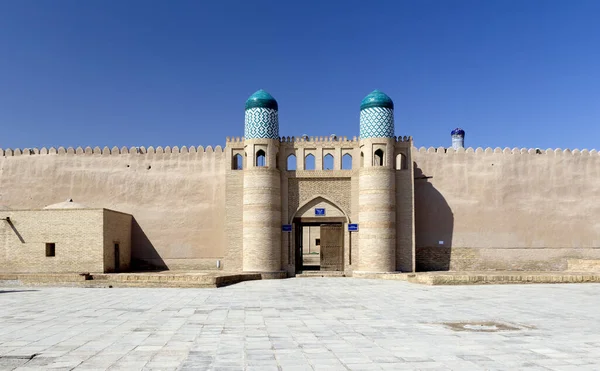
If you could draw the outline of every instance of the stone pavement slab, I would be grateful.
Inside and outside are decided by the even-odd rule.
[[[9,287],[0,289],[0,370],[377,370],[599,370],[600,363],[600,284],[513,285],[505,286],[421,286],[399,281],[341,278],[299,279],[250,281],[218,289],[147,288],[99,288]]]

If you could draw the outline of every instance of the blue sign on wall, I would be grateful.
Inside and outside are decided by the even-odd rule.
[[[358,230],[358,224],[348,224],[348,231],[351,232],[357,232]]]
[[[288,224],[284,224],[283,226],[282,224],[282,231],[285,232],[291,232],[292,230],[292,225]]]
[[[327,215],[325,213],[325,208],[315,208],[315,215],[318,216],[323,216]]]

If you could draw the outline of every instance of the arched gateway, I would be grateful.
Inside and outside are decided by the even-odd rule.
[[[351,263],[350,233],[345,233],[345,228],[351,221],[345,211],[325,196],[319,195],[300,206],[290,219],[293,235],[290,240],[294,242],[294,250],[289,255],[293,261],[296,274],[309,270],[332,271],[344,272],[344,262]]]
[[[232,196],[227,221],[229,252],[227,259],[235,270],[236,255],[241,252],[241,269],[246,272],[260,272],[264,275],[294,275],[308,269],[339,271],[349,274],[354,271],[377,272],[414,271],[415,265],[414,257],[413,168],[405,165],[411,163],[411,138],[395,138],[393,103],[387,95],[376,90],[363,99],[360,108],[360,139],[340,137],[333,134],[326,137],[279,137],[278,104],[269,93],[259,90],[247,100],[245,114],[245,137],[240,141],[228,141],[226,153],[233,165],[228,173],[227,194]],[[237,219],[235,198],[237,190],[241,190],[242,219]],[[395,165],[398,158],[405,162],[400,166]],[[236,228],[241,221],[241,234]],[[245,158],[240,169],[240,158]]]

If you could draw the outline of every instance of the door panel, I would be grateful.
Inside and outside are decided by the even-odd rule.
[[[327,271],[343,271],[343,225],[341,224],[320,225],[320,269]]]

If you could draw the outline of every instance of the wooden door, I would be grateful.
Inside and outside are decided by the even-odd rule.
[[[325,224],[320,226],[320,270],[325,271],[343,271],[343,224]]]

